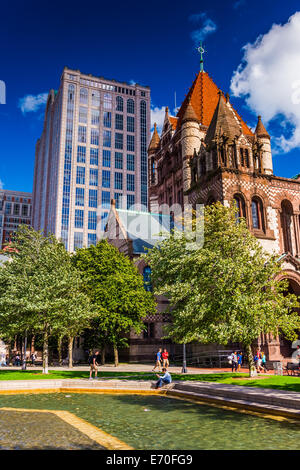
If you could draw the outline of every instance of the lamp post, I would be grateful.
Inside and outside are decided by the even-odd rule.
[[[26,357],[27,341],[27,331],[26,331],[24,339],[24,349],[22,365],[22,370],[26,370]]]
[[[180,372],[184,373],[187,373],[186,360],[186,345],[187,344],[183,343],[183,360],[182,371]]]

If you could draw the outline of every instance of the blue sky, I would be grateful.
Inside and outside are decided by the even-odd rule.
[[[133,80],[151,87],[152,103],[155,119],[161,119],[164,106],[174,109],[174,91],[179,106],[199,69],[199,57],[196,51],[196,42],[203,37],[205,48],[205,69],[224,92],[230,91],[232,102],[244,119],[251,125],[255,125],[257,113],[261,115],[274,139],[274,174],[289,177],[300,172],[300,15],[298,1],[261,0],[209,1],[187,1],[117,2],[91,1],[84,3],[54,0],[50,3],[35,1],[14,1],[1,6],[1,23],[0,38],[1,50],[0,79],[6,83],[6,104],[0,104],[0,180],[5,189],[32,191],[35,144],[43,127],[44,95],[49,89],[58,87],[60,75],[65,65],[89,73],[126,81]]]

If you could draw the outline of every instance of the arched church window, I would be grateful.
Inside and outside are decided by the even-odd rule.
[[[255,197],[256,198],[253,198],[251,203],[252,221],[252,225],[253,229],[260,230],[264,230],[265,229],[264,224],[263,205],[261,200],[259,198]]]
[[[237,215],[236,213],[237,218],[246,218],[245,200],[244,199],[241,195],[237,194],[234,196],[234,200],[237,210]]]
[[[281,204],[281,224],[283,240],[284,251],[287,252],[293,253],[292,242],[292,223],[293,211],[293,207],[290,201],[286,200],[284,200]]]
[[[240,162],[242,167],[246,167],[249,168],[249,153],[248,149],[242,148],[240,148]]]
[[[242,148],[240,148],[240,162],[242,167],[246,166],[245,165],[244,158],[244,149]]]

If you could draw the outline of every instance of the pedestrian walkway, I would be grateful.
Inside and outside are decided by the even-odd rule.
[[[99,370],[103,372],[151,372],[153,368],[153,364],[148,364],[122,363],[115,367],[114,364],[99,365]],[[208,374],[215,373],[232,372],[230,368],[205,368],[187,367],[188,370],[187,373],[192,374]],[[75,365],[71,370],[76,371],[89,371],[90,369],[88,365]],[[182,366],[174,366],[170,365],[167,370],[171,373],[181,373]],[[49,366],[49,370],[70,371],[70,370],[67,366]],[[9,366],[0,368],[0,370],[20,370],[22,367]],[[28,365],[27,368],[28,371],[38,370],[42,370],[42,366],[34,366]],[[247,368],[242,368],[239,372],[247,373],[249,372]]]

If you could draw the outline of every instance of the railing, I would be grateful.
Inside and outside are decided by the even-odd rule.
[[[208,368],[217,367],[221,368],[225,366],[226,368],[230,367],[228,360],[228,356],[232,354],[233,350],[232,349],[226,350],[208,351],[200,353],[186,354],[186,361],[188,366],[199,367],[210,367]],[[174,363],[176,365],[182,365],[183,359],[183,355],[174,355],[170,357],[170,363]],[[245,365],[245,355],[243,351],[243,365]]]

